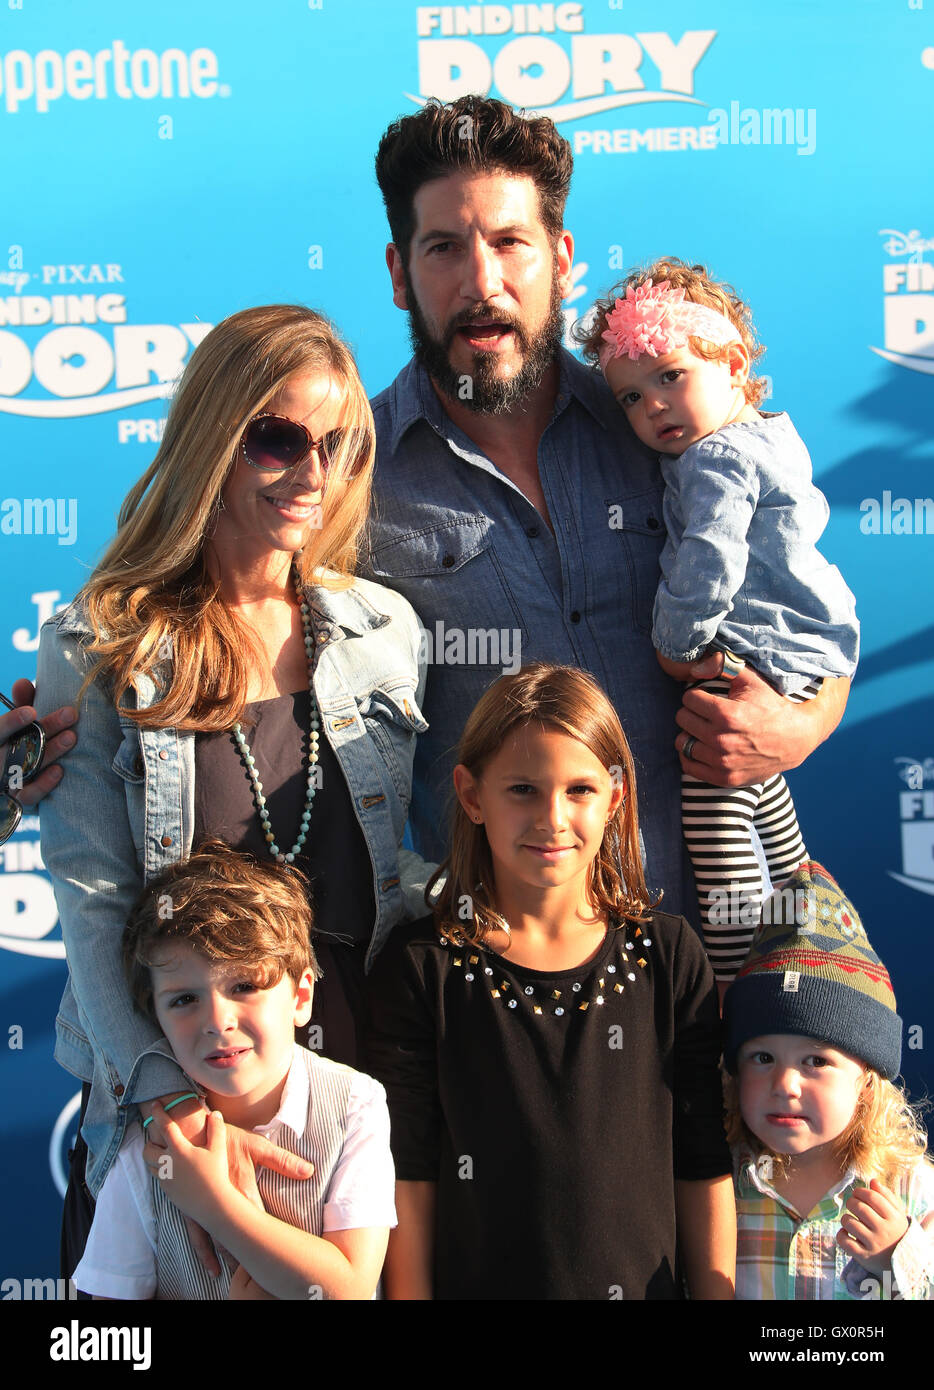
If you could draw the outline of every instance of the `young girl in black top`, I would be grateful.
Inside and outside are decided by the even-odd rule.
[[[389,1298],[504,1299],[637,1299],[682,1297],[682,1273],[694,1298],[732,1297],[736,1229],[728,1154],[721,1127],[718,1008],[713,978],[700,942],[685,920],[651,910],[641,868],[633,764],[618,717],[595,681],[571,668],[535,665],[495,682],[467,722],[460,747],[451,853],[435,877],[435,915],[394,932],[371,976],[370,1068],[388,1088],[400,1223],[390,1247],[384,1282]]]

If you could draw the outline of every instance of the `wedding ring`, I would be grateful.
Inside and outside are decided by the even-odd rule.
[[[682,756],[686,759],[692,758],[694,749],[698,741],[696,737],[689,735],[686,739],[681,750]]]

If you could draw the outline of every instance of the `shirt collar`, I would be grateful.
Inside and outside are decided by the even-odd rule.
[[[268,1124],[256,1126],[254,1131],[265,1136],[286,1124],[298,1136],[303,1135],[307,1126],[307,1117],[310,1095],[308,1070],[297,1043],[293,1048],[293,1055],[277,1113]],[[144,1055],[160,1055],[175,1060],[170,1044],[165,1038],[160,1038],[145,1049]],[[201,1087],[195,1087],[203,1097]]]
[[[414,424],[423,419],[449,444],[456,428],[444,409],[424,367],[413,357],[392,384],[394,425],[391,441],[393,454],[397,451],[403,437]],[[599,369],[587,367],[562,347],[559,351],[559,383],[553,416],[554,420],[565,410],[573,397],[581,404],[601,427],[616,431],[620,429],[622,412],[615,402]]]
[[[318,642],[339,639],[348,634],[358,636],[386,625],[390,620],[389,614],[376,607],[362,592],[358,582],[351,587],[331,590],[319,586],[307,587],[304,592],[311,611],[312,624]]]
[[[765,1177],[762,1162],[763,1155],[755,1156],[745,1149],[741,1157],[739,1167],[739,1184],[741,1191],[747,1192],[751,1189],[778,1202],[787,1210],[794,1210]],[[843,1176],[821,1199],[815,1210],[821,1211],[829,1203],[836,1209],[841,1209],[846,1191],[856,1180],[858,1175],[855,1169],[849,1168]]]
[[[254,1131],[266,1137],[283,1126],[290,1128],[297,1137],[301,1137],[307,1128],[310,1091],[308,1070],[296,1044],[291,1064],[277,1113],[268,1124],[255,1126]]]

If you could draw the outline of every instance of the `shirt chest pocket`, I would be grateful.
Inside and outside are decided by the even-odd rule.
[[[630,607],[634,625],[641,631],[651,633],[655,595],[661,575],[660,560],[666,536],[664,527],[661,490],[653,490],[634,497],[606,499],[607,518],[611,536],[617,539],[615,564],[613,568],[619,603]]]
[[[492,544],[492,526],[459,516],[446,524],[401,536],[372,555],[373,575],[405,595],[418,614],[426,633],[428,663],[480,665],[500,668],[510,664],[512,648],[526,636],[506,569]]]

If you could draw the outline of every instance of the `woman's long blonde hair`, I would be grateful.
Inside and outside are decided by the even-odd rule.
[[[320,373],[345,389],[345,441],[363,438],[366,446],[351,459],[349,442],[337,455],[323,496],[320,528],[311,529],[298,563],[301,580],[340,588],[348,583],[356,565],[358,539],[368,513],[375,444],[372,413],[351,352],[323,316],[301,305],[276,305],[245,309],[218,324],[193,352],[168,413],[164,437],[153,462],[126,497],[119,513],[117,533],[79,598],[94,634],[88,646],[93,662],[84,686],[100,676],[110,681],[117,704],[143,672],[155,678],[160,698],[143,712],[127,706],[125,715],[147,726],[225,730],[239,717],[247,696],[250,671],[263,661],[255,638],[224,604],[205,563],[205,547],[220,509],[222,487],[234,466],[245,426],[295,373]]]
[[[591,869],[590,895],[594,911],[621,920],[641,920],[657,899],[652,900],[645,884],[638,838],[635,773],[629,746],[613,706],[597,682],[578,669],[535,662],[495,682],[481,697],[468,719],[458,747],[457,759],[477,779],[511,734],[527,724],[536,724],[581,742],[624,787],[624,797],[606,825],[600,849]],[[493,863],[485,828],[473,822],[459,801],[454,804],[450,854],[426,886],[426,899],[434,911],[439,932],[452,941],[481,944],[490,931],[505,926],[493,899]]]

